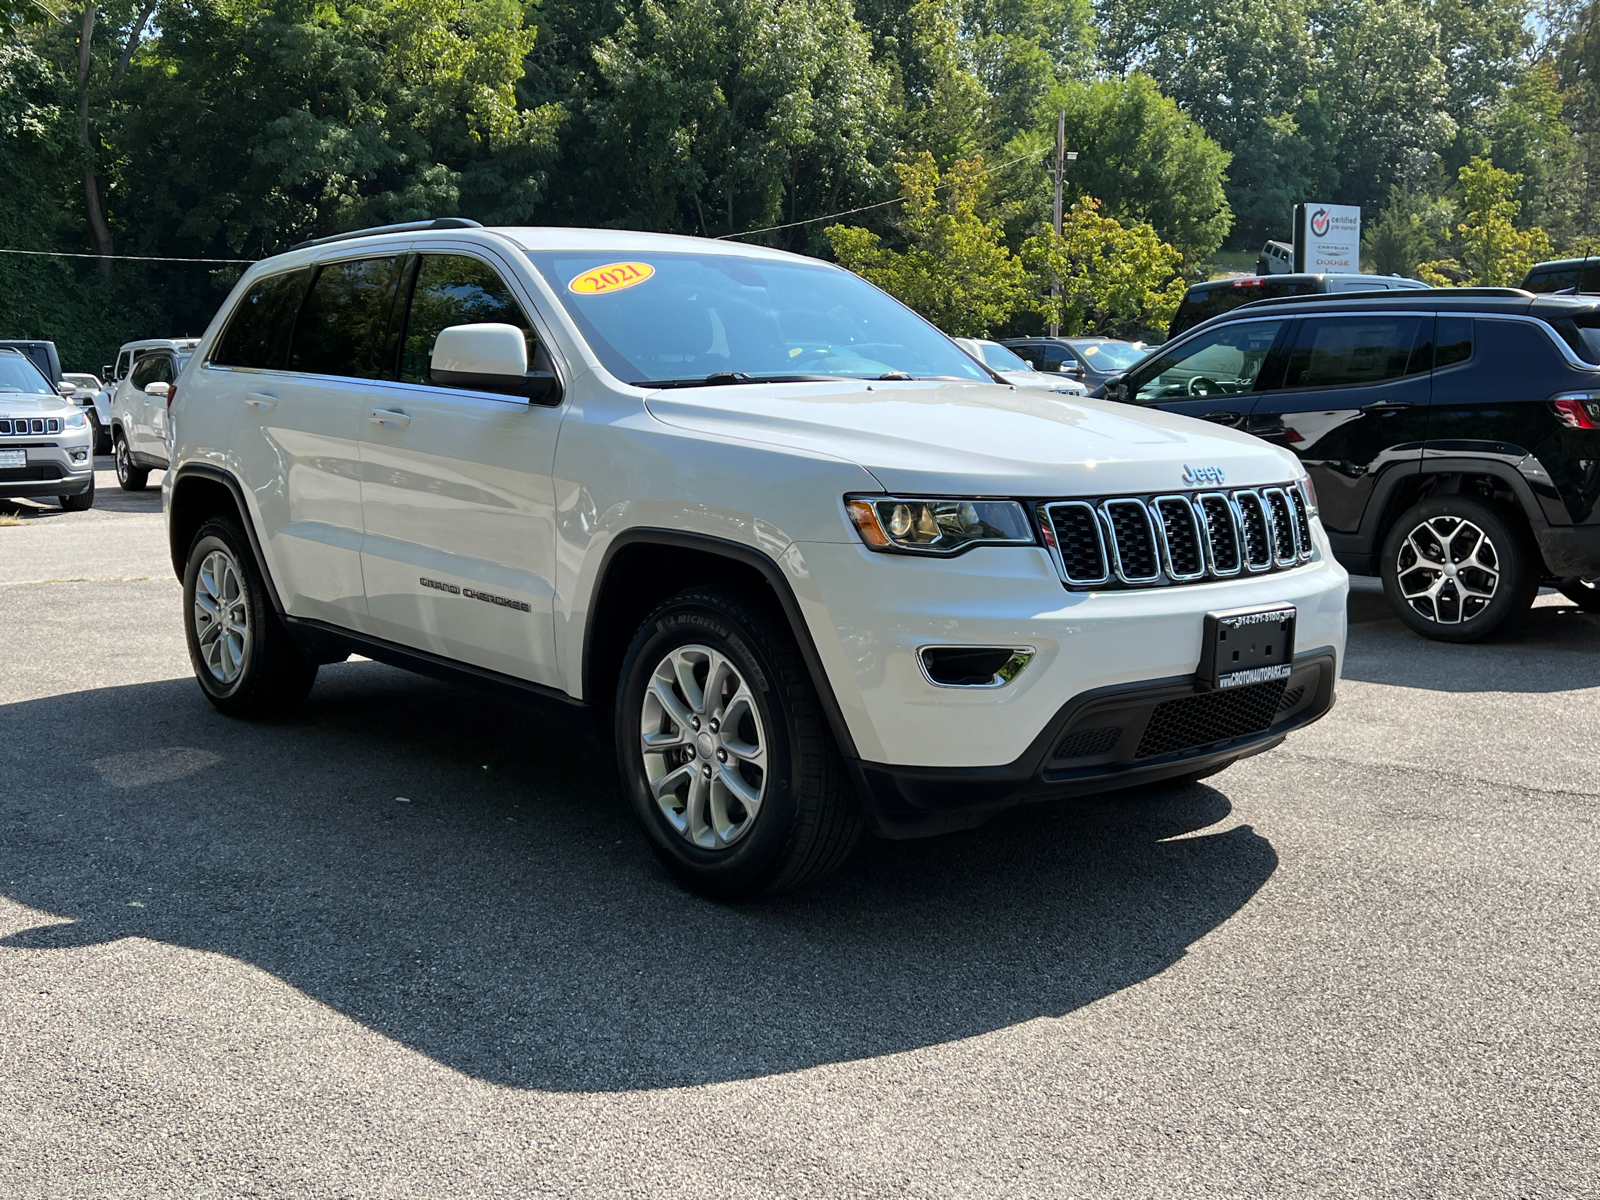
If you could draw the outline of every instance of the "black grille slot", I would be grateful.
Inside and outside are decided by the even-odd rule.
[[[1266,731],[1277,716],[1284,695],[1285,681],[1280,679],[1231,689],[1213,691],[1163,702],[1154,709],[1136,752],[1135,759],[1166,755]]]
[[[1272,547],[1264,504],[1260,497],[1252,493],[1242,492],[1237,495],[1238,506],[1244,533],[1246,561],[1252,568],[1261,569],[1271,566],[1273,559]]]
[[[1292,562],[1297,558],[1298,552],[1293,513],[1286,495],[1281,489],[1270,489],[1262,494],[1270,508],[1272,519],[1276,555],[1279,562]]]
[[[1156,580],[1162,573],[1154,538],[1154,531],[1148,510],[1143,503],[1135,500],[1113,500],[1105,503],[1105,511],[1110,522],[1121,574],[1127,582]]]
[[[1279,705],[1279,712],[1285,712],[1295,707],[1301,700],[1305,691],[1304,685],[1297,685],[1284,693]]]
[[[1204,575],[1206,566],[1200,531],[1194,509],[1186,499],[1175,497],[1157,499],[1155,506],[1161,520],[1169,559],[1168,568],[1173,577],[1179,579],[1194,579]]]
[[[1092,506],[1082,502],[1070,502],[1050,506],[1047,511],[1056,540],[1067,580],[1072,583],[1097,583],[1106,580],[1109,574],[1098,518]]]
[[[1199,497],[1199,505],[1205,522],[1213,567],[1219,574],[1232,575],[1241,569],[1240,548],[1230,506],[1225,496],[1213,494]]]
[[[1074,759],[1095,756],[1109,752],[1119,740],[1122,730],[1116,726],[1106,726],[1074,731],[1065,737],[1056,749],[1054,756],[1056,760]]]
[[[0,482],[12,483],[21,482],[42,482],[61,479],[60,469],[54,464],[34,464],[23,467],[0,469]]]
[[[1297,486],[1286,490],[1293,508],[1296,527],[1299,533],[1301,558],[1309,557],[1312,552],[1312,542],[1306,501]]]

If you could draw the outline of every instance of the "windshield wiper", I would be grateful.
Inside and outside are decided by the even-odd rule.
[[[718,372],[702,377],[680,379],[636,381],[631,386],[656,389],[719,386],[760,383],[837,382],[842,377],[827,375],[801,374],[783,375],[754,375],[744,372]]]

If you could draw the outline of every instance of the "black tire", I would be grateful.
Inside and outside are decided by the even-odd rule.
[[[60,507],[66,512],[80,512],[89,510],[93,505],[95,497],[95,492],[92,480],[90,486],[85,492],[74,495],[57,497]]]
[[[1451,495],[1421,501],[1398,519],[1386,538],[1381,552],[1380,572],[1386,596],[1394,612],[1412,630],[1431,639],[1456,643],[1477,642],[1503,629],[1529,607],[1537,594],[1540,562],[1536,548],[1521,516],[1474,497]],[[1446,542],[1450,548],[1450,564],[1460,573],[1447,580],[1427,565],[1441,561]],[[1405,593],[1435,582],[1442,583],[1437,599],[1418,596],[1408,600]],[[1477,564],[1492,562],[1499,574],[1490,588],[1491,575]],[[1492,593],[1487,600],[1469,595],[1462,586]],[[1486,551],[1478,545],[1479,534],[1489,543]],[[1419,557],[1415,546],[1421,545],[1427,554]]]
[[[843,863],[863,830],[861,808],[806,669],[787,626],[763,607],[740,595],[713,588],[695,588],[671,597],[651,614],[636,633],[621,668],[614,722],[619,769],[628,798],[651,846],[668,870],[690,890],[729,900],[785,890],[819,879]],[[669,817],[669,807],[652,798],[648,761],[641,743],[646,695],[656,670],[672,652],[699,646],[726,657],[753,700],[766,755],[759,808],[752,815],[736,803],[724,807],[746,815],[727,845],[703,847],[672,823],[681,816],[687,825],[688,808]],[[662,770],[707,771],[713,767],[712,753],[688,745],[669,753],[686,757],[675,769],[664,755],[657,764]],[[736,705],[705,701],[706,731],[716,732],[708,717],[719,711],[726,717]]]
[[[1565,596],[1585,611],[1600,612],[1600,580],[1586,580],[1574,577],[1557,581],[1556,587]]]
[[[137,492],[144,490],[148,480],[149,470],[136,465],[131,458],[131,451],[125,437],[119,431],[113,434],[113,449],[115,460],[115,466],[119,485],[124,491]]]
[[[230,716],[253,718],[280,715],[292,710],[304,700],[316,678],[317,666],[302,654],[272,608],[264,582],[242,529],[230,518],[213,518],[197,531],[186,561],[183,585],[185,631],[191,662],[202,691],[218,710]],[[202,568],[217,552],[226,556],[233,566],[238,588],[223,587],[230,598],[238,597],[229,608],[244,618],[248,636],[237,639],[236,674],[229,678],[215,666],[219,638],[209,639],[204,647],[196,611],[196,593],[201,587]]]
[[[92,407],[89,411],[89,419],[92,431],[92,442],[91,453],[96,456],[109,454],[112,449],[112,439],[108,431],[101,425]]]

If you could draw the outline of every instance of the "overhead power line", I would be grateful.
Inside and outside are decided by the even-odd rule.
[[[259,260],[212,258],[194,258],[138,255],[104,255],[89,253],[44,251],[0,248],[0,254],[32,256],[122,260],[126,261],[179,262],[211,264],[248,265]]]
[[[725,240],[787,229],[839,218],[904,202],[908,197],[900,196],[885,201],[813,218],[757,229],[721,235],[711,240]],[[984,169],[978,174],[987,175],[997,172],[1017,163],[1037,158],[1038,154],[1028,154]],[[938,185],[933,191],[942,191],[954,186],[953,182]]]

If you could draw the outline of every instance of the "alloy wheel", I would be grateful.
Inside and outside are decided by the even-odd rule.
[[[764,799],[767,770],[767,739],[756,700],[733,661],[707,646],[691,644],[672,648],[654,668],[643,700],[640,740],[649,792],[664,818],[685,840],[705,850],[720,850],[734,845],[753,827]]]
[[[114,446],[115,466],[119,482],[125,485],[128,481],[133,467],[126,439],[118,438]]]
[[[238,565],[229,553],[213,549],[203,560],[196,580],[192,618],[200,655],[210,673],[217,682],[229,687],[239,678],[249,654],[251,639],[247,599]]]
[[[1423,617],[1440,624],[1463,624],[1485,612],[1499,587],[1502,570],[1500,556],[1488,534],[1473,522],[1448,514],[1425,519],[1410,531],[1400,546],[1396,562],[1398,583],[1405,603]]]

